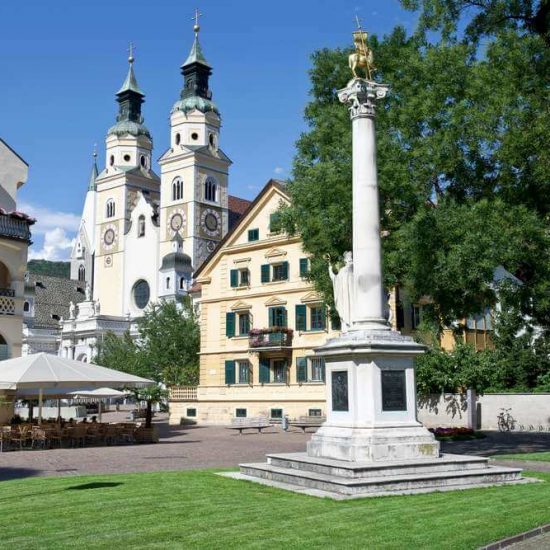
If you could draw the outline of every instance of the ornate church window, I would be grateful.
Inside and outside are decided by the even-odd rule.
[[[132,292],[134,300],[136,307],[143,310],[147,305],[149,301],[150,297],[150,289],[148,283],[143,279],[136,282],[133,288]]]
[[[174,201],[183,199],[183,181],[180,177],[176,177],[173,181],[172,186],[172,200]]]
[[[217,185],[216,180],[212,177],[207,177],[204,186],[204,196],[205,200],[209,201],[216,202],[217,198]]]
[[[106,218],[110,218],[115,216],[115,203],[113,199],[109,199],[106,204]]]
[[[78,271],[78,281],[82,281],[81,282],[85,281],[85,267],[84,265],[80,265]]]
[[[138,237],[142,237],[145,236],[145,217],[144,215],[140,215],[138,219]]]

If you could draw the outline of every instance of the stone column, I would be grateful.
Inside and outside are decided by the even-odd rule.
[[[385,319],[385,294],[383,286],[381,252],[379,195],[377,175],[375,122],[375,101],[386,96],[389,87],[384,85],[358,78],[353,78],[346,87],[338,92],[339,100],[349,106],[352,123],[353,155],[353,254],[355,293],[352,330],[373,329],[386,330],[390,328]]]

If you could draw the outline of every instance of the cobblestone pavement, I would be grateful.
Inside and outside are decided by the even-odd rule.
[[[234,467],[243,462],[263,461],[267,452],[303,452],[312,434],[294,430],[286,433],[275,427],[261,434],[252,432],[239,435],[235,430],[228,430],[223,427],[168,427],[166,415],[160,414],[154,419],[160,434],[160,443],[148,445],[97,446],[93,447],[38,450],[9,451],[0,454],[0,480],[36,476],[61,476],[192,469]],[[443,452],[485,455],[500,453],[539,451],[550,449],[550,434],[507,434],[491,433],[485,439],[462,442],[447,442],[442,445]],[[105,413],[103,421],[123,421],[127,413]],[[537,463],[539,469],[549,467],[544,463]],[[522,462],[521,467],[529,468]]]
[[[511,550],[550,550],[550,533],[545,533],[545,534],[534,537],[518,543],[513,544],[507,547]]]

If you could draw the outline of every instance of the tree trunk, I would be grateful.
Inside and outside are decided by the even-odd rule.
[[[151,400],[147,400],[146,412],[145,425],[146,428],[150,428],[152,425],[152,402]]]

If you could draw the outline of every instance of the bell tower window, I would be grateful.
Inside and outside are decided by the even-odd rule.
[[[180,177],[176,177],[173,181],[172,186],[172,200],[174,201],[183,199],[183,181]]]
[[[85,281],[85,269],[84,265],[80,265],[78,271],[78,281],[83,282]]]
[[[176,145],[180,145],[181,140],[181,136],[180,133],[176,133],[175,138],[175,143]]]
[[[109,161],[110,166],[113,166],[115,161],[114,155],[111,155]]]
[[[113,199],[109,199],[106,204],[106,218],[111,218],[115,216],[115,203]]]
[[[143,168],[146,168],[147,166],[147,160],[145,156],[146,155],[141,155],[140,158],[140,163]]]
[[[216,182],[213,177],[208,177],[205,182],[204,187],[204,196],[205,200],[213,202],[217,202],[217,186]]]
[[[144,237],[145,235],[145,217],[144,215],[140,215],[138,219],[138,237]]]

